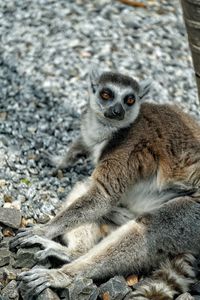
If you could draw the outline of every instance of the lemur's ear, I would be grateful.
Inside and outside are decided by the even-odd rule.
[[[146,96],[149,92],[151,88],[152,82],[150,79],[146,79],[148,80],[144,80],[140,82],[140,86],[139,95],[140,99],[141,99]]]
[[[89,89],[93,92],[91,93],[95,93],[98,86],[99,79],[102,72],[99,69],[98,65],[94,64],[92,64],[91,68],[90,66],[89,75]]]

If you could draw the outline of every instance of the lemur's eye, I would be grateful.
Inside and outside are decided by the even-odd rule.
[[[136,100],[135,101],[135,96],[133,95],[128,95],[124,98],[124,102],[129,106],[133,105],[134,104]]]
[[[104,89],[100,91],[100,97],[104,100],[109,100],[113,99],[113,94],[111,90],[107,89]]]

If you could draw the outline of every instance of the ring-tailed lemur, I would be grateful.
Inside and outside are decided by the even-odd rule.
[[[38,259],[43,259],[50,255],[54,255],[69,263],[65,264],[61,268],[48,270],[38,269],[20,274],[20,279],[26,282],[32,294],[37,294],[47,287],[67,287],[76,275],[81,273],[95,280],[119,274],[123,274],[147,272],[156,268],[167,259],[185,253],[196,255],[200,250],[200,125],[190,117],[174,106],[143,103],[144,96],[148,93],[150,86],[148,81],[138,82],[130,77],[118,73],[106,72],[100,74],[93,70],[90,74],[90,96],[86,113],[83,119],[81,127],[81,136],[73,145],[64,161],[68,164],[75,156],[83,151],[91,154],[96,166],[90,178],[75,187],[66,202],[66,206],[47,224],[23,230],[11,242],[12,247],[28,245],[38,243],[42,245],[44,249],[37,254]],[[62,233],[69,247],[62,246],[51,240]],[[143,289],[135,299],[148,299],[148,293]],[[183,292],[186,281],[180,279],[179,283]],[[171,280],[177,276],[172,270],[170,276]],[[102,224],[108,224],[106,230],[102,229]],[[173,299],[173,292],[167,299]],[[184,278],[184,274],[180,272],[180,278]],[[170,287],[170,280],[165,284]],[[104,230],[107,236],[99,242],[105,234]]]

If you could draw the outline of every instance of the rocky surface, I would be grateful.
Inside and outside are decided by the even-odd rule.
[[[87,100],[87,76],[89,65],[94,62],[104,69],[119,70],[140,79],[150,77],[153,81],[152,92],[148,99],[158,102],[168,102],[184,105],[184,109],[199,118],[199,114],[195,83],[187,39],[181,12],[179,0],[143,0],[147,8],[130,7],[117,1],[103,0],[28,0],[24,1],[12,0],[6,1],[0,0],[0,34],[1,38],[0,53],[0,225],[2,229],[0,233],[0,288],[3,299],[18,299],[16,292],[16,275],[23,267],[27,268],[35,263],[33,253],[24,254],[23,250],[15,254],[9,252],[7,241],[13,236],[19,226],[25,226],[29,223],[44,223],[54,216],[74,184],[92,172],[91,162],[82,159],[72,168],[59,173],[57,177],[53,176],[53,168],[47,165],[43,157],[45,150],[58,156],[66,151],[70,142],[78,133],[80,121],[80,114]],[[95,299],[97,289],[86,281],[90,287],[89,291],[94,293],[89,299]],[[47,291],[43,299],[57,299],[55,295],[50,296],[51,291]],[[28,260],[20,260],[27,255]],[[10,295],[11,288],[14,294]],[[27,261],[32,263],[27,266]]]

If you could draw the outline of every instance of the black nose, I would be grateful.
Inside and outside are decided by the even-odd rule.
[[[125,112],[121,104],[119,103],[115,104],[114,106],[110,107],[109,108],[104,114],[105,117],[112,119],[123,120],[124,118],[124,116]]]
[[[124,116],[124,110],[121,104],[119,103],[118,103],[112,107],[112,111],[113,115],[117,117],[122,116]]]

